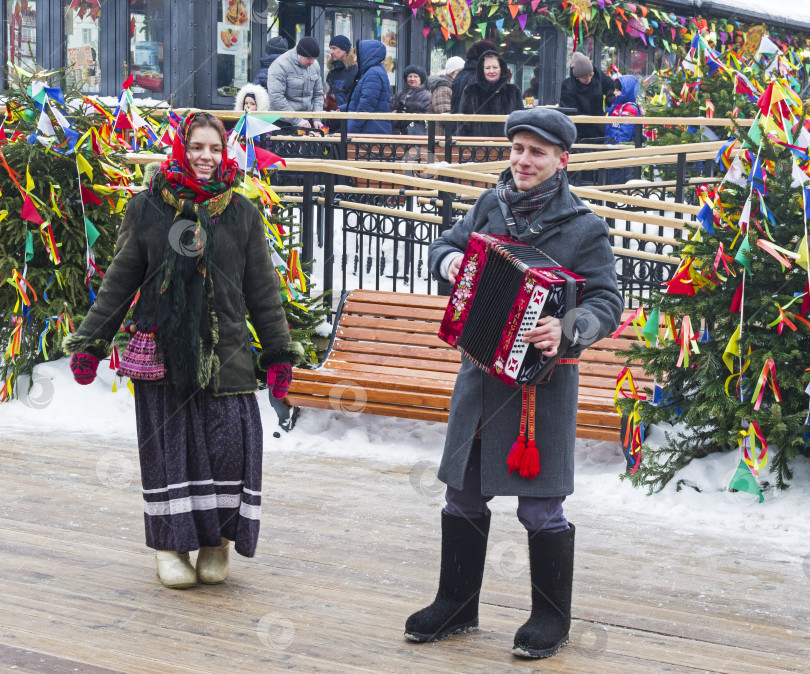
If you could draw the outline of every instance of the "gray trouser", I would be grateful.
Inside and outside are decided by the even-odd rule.
[[[468,518],[478,518],[489,514],[487,503],[494,497],[481,495],[481,456],[480,439],[474,439],[462,489],[458,490],[448,486],[446,492],[446,504],[444,511],[450,515]],[[529,532],[544,531],[551,534],[569,529],[567,520],[564,515],[562,506],[565,496],[557,497],[536,497],[518,496],[517,518]]]

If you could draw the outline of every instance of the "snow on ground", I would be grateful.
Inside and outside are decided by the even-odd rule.
[[[784,492],[765,490],[765,503],[759,504],[754,496],[725,490],[739,462],[738,453],[716,454],[689,464],[677,477],[701,490],[686,487],[677,492],[673,481],[660,493],[650,496],[618,478],[625,464],[618,442],[578,441],[576,491],[565,503],[568,513],[597,512],[625,527],[653,523],[663,530],[720,533],[734,538],[752,537],[783,549],[804,550],[810,537],[810,520],[805,513],[810,497],[810,460],[800,457],[794,462],[795,474],[791,488]],[[291,433],[280,432],[265,392],[258,393],[265,430],[265,451],[297,456],[329,455],[357,460],[370,460],[393,466],[410,466],[409,479],[417,486],[437,496],[443,492],[435,477],[446,430],[444,424],[374,416],[346,411],[303,409],[296,426]],[[124,382],[112,394],[113,374],[105,360],[100,364],[98,380],[84,388],[73,383],[66,358],[36,366],[33,388],[26,394],[24,381],[20,399],[0,405],[0,424],[5,438],[24,437],[24,433],[51,434],[63,441],[71,438],[92,445],[94,438],[102,436],[108,441],[119,441],[121,452],[134,458],[136,447],[133,399]],[[515,512],[515,498],[498,498],[491,505],[496,512]]]

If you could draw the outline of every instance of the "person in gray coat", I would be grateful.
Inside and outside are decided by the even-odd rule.
[[[324,107],[324,97],[320,66],[317,61],[320,51],[315,39],[308,36],[301,39],[296,47],[279,56],[268,69],[267,86],[270,102],[270,109],[274,111],[322,111]],[[308,128],[321,128],[322,124],[319,120],[292,116],[281,118],[280,123]]]
[[[447,485],[445,506],[442,512],[442,545],[439,589],[434,603],[407,618],[405,636],[424,643],[478,628],[478,605],[490,522],[489,499],[501,495],[518,496],[517,516],[528,532],[532,605],[531,618],[516,632],[512,654],[536,659],[553,655],[569,640],[575,529],[564,517],[562,502],[574,489],[574,456],[578,387],[577,357],[584,348],[616,330],[624,304],[618,289],[607,224],[570,191],[565,170],[577,129],[566,116],[550,108],[533,108],[510,113],[504,130],[512,143],[509,169],[502,174],[496,187],[483,193],[465,217],[429,245],[429,265],[435,277],[455,283],[467,242],[474,231],[509,236],[539,248],[562,266],[586,279],[579,306],[561,320],[547,315],[523,339],[548,357],[561,356],[548,381],[536,387],[536,425],[527,431],[528,445],[533,438],[539,451],[540,474],[522,476],[506,464],[512,448],[516,446],[524,410],[521,388],[509,386],[480,369],[464,356],[452,397],[445,447],[438,476]]]

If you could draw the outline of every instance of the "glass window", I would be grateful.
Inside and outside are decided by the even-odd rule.
[[[348,38],[351,44],[354,45],[352,25],[352,15],[340,12],[327,12],[326,19],[324,23],[324,44],[322,52],[324,55],[324,62],[328,64],[329,56],[329,45],[333,36],[338,35],[342,35]]]
[[[132,92],[136,94],[164,94],[164,30],[165,4],[164,0],[132,0],[130,8],[129,31],[130,29],[129,71],[134,77]]]
[[[640,77],[645,77],[647,74],[647,60],[648,52],[645,50],[631,50],[629,56],[628,73]]]
[[[33,71],[36,67],[36,0],[7,0],[6,7],[6,16],[8,55],[8,60],[26,70]]]
[[[386,51],[386,57],[383,62],[383,66],[388,74],[389,81],[393,92],[396,87],[396,72],[398,65],[398,20],[392,16],[387,16],[384,15],[376,17],[374,27],[374,38],[380,41],[385,45]]]
[[[215,84],[217,92],[220,96],[235,96],[239,89],[249,81],[250,31],[250,16],[248,0],[218,0],[216,12],[216,26],[215,39],[217,47]]]
[[[101,5],[87,2],[74,3],[70,0],[65,0],[65,22],[64,27],[67,69],[65,76],[66,85],[88,94],[100,94],[101,69],[99,61],[99,29],[101,13]]]

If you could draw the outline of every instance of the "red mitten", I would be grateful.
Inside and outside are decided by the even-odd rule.
[[[100,359],[92,355],[85,353],[76,353],[71,357],[70,364],[70,368],[77,383],[81,385],[87,385],[93,382],[96,376],[97,369]]]
[[[271,395],[277,399],[283,399],[286,395],[292,381],[292,369],[290,365],[286,363],[276,363],[268,367],[267,383]]]

